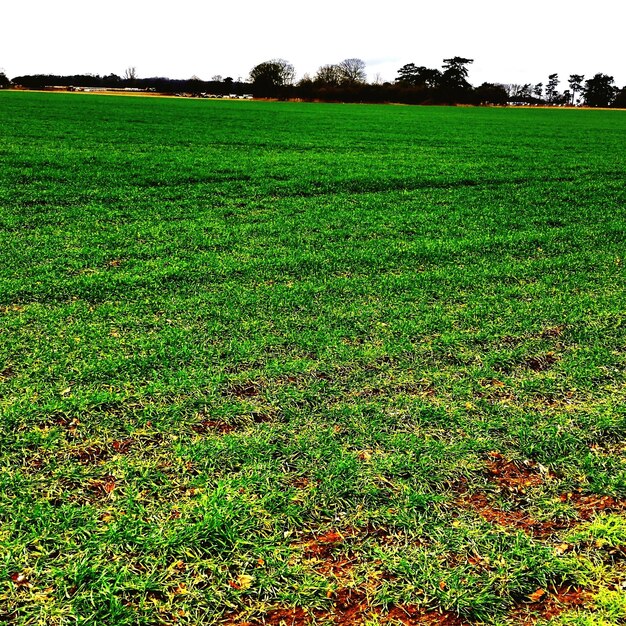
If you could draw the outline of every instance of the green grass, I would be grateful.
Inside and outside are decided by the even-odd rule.
[[[321,621],[342,618],[346,594],[362,605],[361,620],[377,624],[397,606],[449,611],[467,622],[514,623],[534,592],[576,586],[601,599],[557,617],[561,623],[594,624],[622,616],[624,509],[626,490],[626,344],[625,237],[626,113],[615,111],[522,110],[204,101],[0,92],[0,573],[0,619],[15,624],[193,624],[267,618],[300,606]]]

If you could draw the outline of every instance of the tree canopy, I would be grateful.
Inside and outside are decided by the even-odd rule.
[[[593,77],[585,81],[584,95],[585,105],[593,107],[608,107],[613,101],[618,91],[614,84],[614,78],[605,74],[598,73]]]
[[[274,96],[278,94],[282,88],[292,85],[295,79],[295,69],[293,65],[284,59],[274,59],[260,63],[253,67],[249,77],[252,84],[255,95],[266,96]]]

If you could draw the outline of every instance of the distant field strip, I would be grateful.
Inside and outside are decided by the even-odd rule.
[[[626,111],[417,107],[218,101],[0,92],[0,622],[22,625],[290,624],[472,624],[605,625],[626,621]]]

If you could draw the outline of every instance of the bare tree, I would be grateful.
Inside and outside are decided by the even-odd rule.
[[[342,84],[358,84],[366,82],[365,63],[363,60],[356,58],[345,59],[345,60],[338,64]]]
[[[314,78],[314,82],[332,86],[338,86],[342,80],[342,75],[341,70],[338,65],[334,64],[320,66]]]
[[[129,81],[136,80],[138,76],[137,77],[137,72],[136,67],[132,66],[131,66],[127,68],[126,69],[123,75],[124,79]]]

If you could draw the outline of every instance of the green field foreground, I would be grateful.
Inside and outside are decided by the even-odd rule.
[[[626,176],[626,112],[614,111],[415,107],[210,101],[6,92],[0,100],[0,621],[18,625],[303,624],[535,624],[601,626],[626,622]]]

